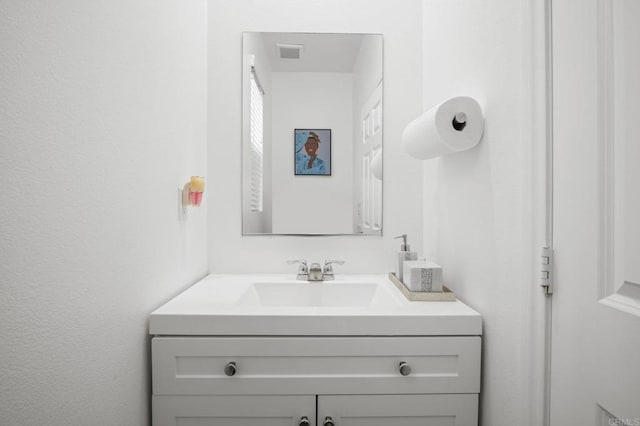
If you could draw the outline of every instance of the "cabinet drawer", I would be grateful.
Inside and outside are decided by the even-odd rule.
[[[153,390],[155,395],[254,395],[319,394],[458,393],[478,393],[480,378],[480,337],[476,336],[458,337],[401,337],[279,338],[155,337],[152,343]],[[233,362],[237,368],[233,376],[225,375],[225,366]],[[401,362],[407,363],[411,370],[407,376],[401,375],[399,366]]]

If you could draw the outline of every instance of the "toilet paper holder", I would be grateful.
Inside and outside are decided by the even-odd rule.
[[[481,140],[484,130],[484,120],[482,110],[478,102],[470,97],[460,96],[449,99],[426,111],[406,126],[402,136],[403,149],[412,157],[420,159],[429,159],[470,149],[477,145]]]
[[[462,112],[460,112],[455,114],[452,120],[452,127],[457,131],[463,131],[466,126],[467,122],[467,117],[466,113]]]

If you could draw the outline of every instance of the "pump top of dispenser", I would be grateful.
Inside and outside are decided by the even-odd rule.
[[[411,245],[407,244],[407,234],[403,234],[393,238],[396,239],[403,238],[403,244],[402,242],[401,247],[400,251],[410,251],[410,246]]]

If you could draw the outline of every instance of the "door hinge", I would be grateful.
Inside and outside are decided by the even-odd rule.
[[[541,257],[541,272],[540,276],[541,282],[540,284],[545,294],[550,295],[553,293],[553,274],[554,256],[554,252],[552,248],[546,246],[542,248]]]

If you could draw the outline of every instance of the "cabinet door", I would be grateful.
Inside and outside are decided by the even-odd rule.
[[[318,426],[331,425],[325,421],[330,420],[336,426],[477,426],[478,394],[438,394],[436,395],[368,395],[346,396],[318,396]]]
[[[315,426],[316,396],[153,396],[152,426],[300,426]],[[307,425],[302,420],[305,416],[309,420]]]

